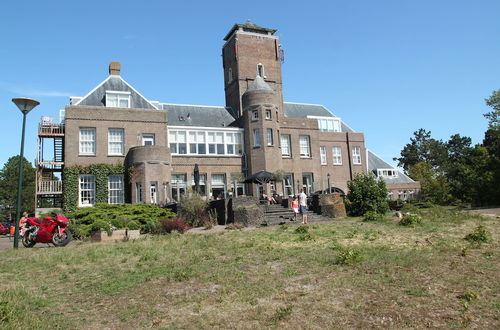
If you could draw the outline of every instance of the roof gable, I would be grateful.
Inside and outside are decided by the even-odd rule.
[[[102,82],[75,104],[76,106],[80,105],[91,106],[105,106],[106,95],[106,91],[112,91],[129,92],[131,96],[131,108],[154,109],[158,109],[154,105],[143,96],[122,78],[118,75],[111,75]]]

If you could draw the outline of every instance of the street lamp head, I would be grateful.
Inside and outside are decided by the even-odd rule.
[[[34,99],[28,98],[13,98],[12,100],[24,115],[28,113],[34,108],[40,104],[40,102]]]
[[[329,174],[328,172],[327,177],[330,177],[330,173]]]

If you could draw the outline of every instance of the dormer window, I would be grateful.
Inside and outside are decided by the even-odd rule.
[[[393,178],[398,177],[398,172],[394,169],[377,169],[377,176],[380,177]]]
[[[257,75],[263,78],[267,78],[265,76],[265,72],[264,67],[260,62],[257,66]]]
[[[106,91],[106,104],[105,102],[106,107],[125,108],[130,108],[130,98],[131,94],[130,92],[114,91]]]

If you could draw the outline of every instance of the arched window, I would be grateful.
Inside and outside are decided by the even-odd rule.
[[[265,72],[264,67],[260,62],[257,66],[257,75],[263,78],[265,78]]]

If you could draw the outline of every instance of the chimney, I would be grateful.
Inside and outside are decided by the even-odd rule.
[[[109,74],[112,75],[120,75],[120,62],[114,61],[115,62],[110,62],[109,67]]]

